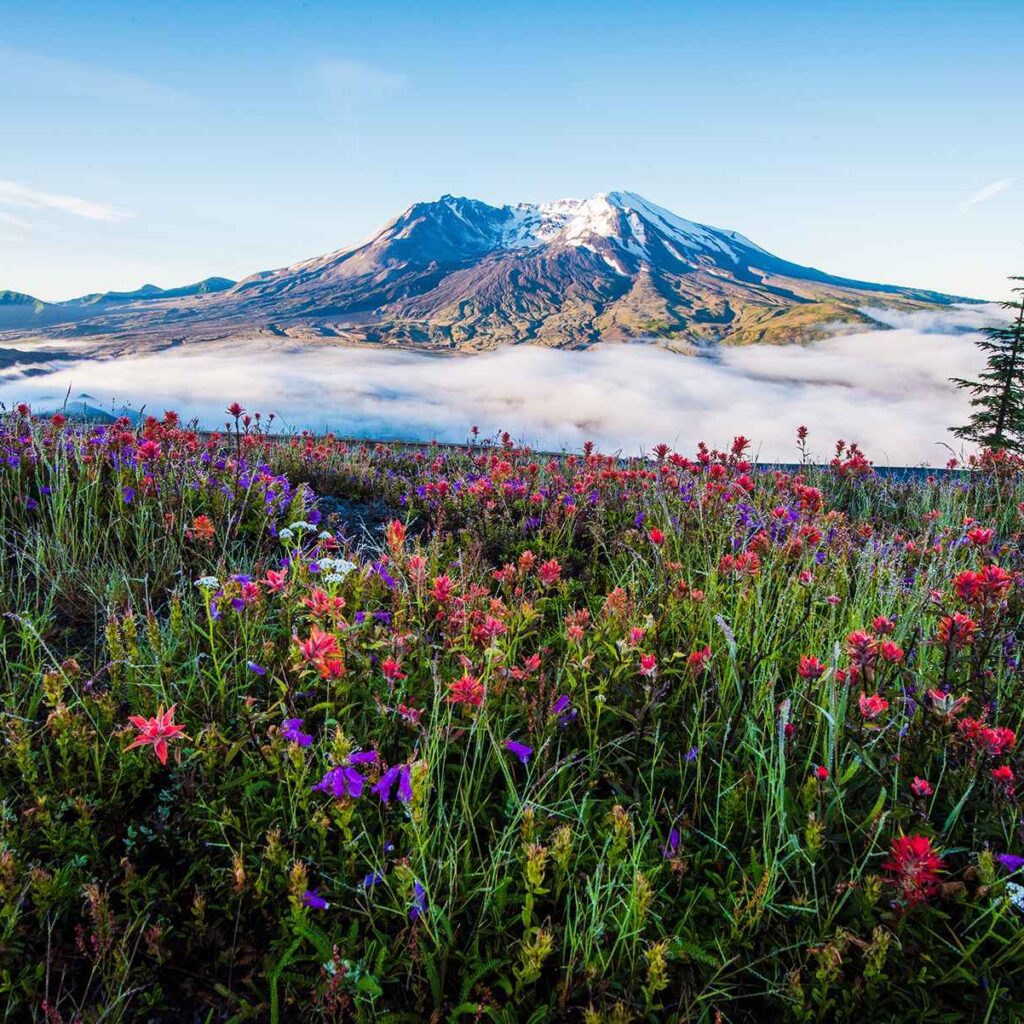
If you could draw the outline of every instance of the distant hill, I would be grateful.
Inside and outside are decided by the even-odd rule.
[[[108,307],[126,303],[137,303],[156,299],[167,300],[217,293],[230,289],[237,282],[221,277],[210,277],[194,284],[171,289],[163,289],[149,283],[134,291],[93,293],[61,302],[49,303],[24,294],[10,291],[0,291],[0,330],[33,329],[50,325],[72,323],[93,318]]]

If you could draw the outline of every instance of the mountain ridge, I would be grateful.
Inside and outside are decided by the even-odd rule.
[[[254,273],[237,282],[215,277],[183,288],[163,290],[149,284],[133,292],[105,292],[55,304],[28,298],[4,303],[0,292],[0,330],[38,329],[47,334],[190,340],[255,332],[357,344],[385,344],[475,351],[524,342],[567,348],[651,338],[684,351],[715,344],[803,342],[870,321],[863,309],[875,305],[911,310],[975,299],[841,277],[779,258],[738,232],[688,220],[632,192],[612,191],[585,198],[499,206],[449,193],[433,201],[414,203],[361,242],[278,269]]]

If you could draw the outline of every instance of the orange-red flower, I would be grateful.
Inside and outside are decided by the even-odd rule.
[[[398,551],[403,547],[406,536],[406,529],[403,523],[398,520],[391,520],[388,524],[385,531],[385,537],[388,547],[393,551]]]
[[[141,716],[130,716],[129,721],[139,732],[135,739],[124,749],[127,750],[151,744],[159,762],[163,765],[167,763],[168,741],[184,736],[184,726],[175,724],[173,720],[177,705],[173,705],[165,712],[161,704],[156,715],[147,719]]]
[[[319,664],[339,653],[338,638],[314,625],[311,630],[309,637],[301,641],[296,638],[302,660],[308,664]]]
[[[457,680],[450,684],[448,700],[453,703],[461,704],[478,707],[482,704],[484,696],[484,687],[478,678],[467,673]]]
[[[204,514],[194,518],[191,528],[186,533],[189,538],[197,541],[209,543],[214,539],[215,533],[215,529],[214,524],[210,517]]]
[[[937,632],[937,638],[939,642],[957,649],[968,646],[973,643],[979,627],[968,615],[958,612],[951,616],[945,616],[940,620]]]

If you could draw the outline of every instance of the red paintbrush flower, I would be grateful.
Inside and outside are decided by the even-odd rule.
[[[882,867],[890,876],[890,882],[897,887],[903,897],[912,905],[923,901],[934,895],[939,883],[939,872],[945,870],[945,862],[933,848],[931,839],[923,835],[899,836],[892,841],[889,860],[883,862]]]
[[[551,559],[542,563],[538,569],[538,576],[542,584],[546,587],[550,587],[558,583],[561,577],[561,567],[557,560]]]
[[[401,671],[401,666],[399,662],[393,658],[387,657],[381,663],[381,669],[386,681],[391,685],[400,680],[406,678],[406,674]]]
[[[125,749],[126,751],[145,745],[152,745],[157,758],[162,765],[166,764],[168,753],[168,741],[184,736],[184,726],[176,725],[173,720],[176,708],[174,704],[166,713],[161,705],[156,716],[147,719],[141,716],[130,716],[129,721],[140,733]]]
[[[873,695],[861,694],[859,700],[859,709],[861,714],[865,719],[872,720],[876,718],[890,707],[888,700],[876,694]]]
[[[450,599],[453,589],[453,583],[449,576],[443,575],[436,578],[433,587],[430,592],[431,596],[440,604],[444,604]]]
[[[483,703],[484,687],[478,678],[467,673],[457,680],[450,684],[448,700],[453,703],[479,707]]]
[[[808,680],[815,680],[823,676],[827,670],[827,666],[816,657],[805,655],[801,655],[797,669],[798,676]]]
[[[1009,572],[994,564],[989,564],[978,571],[966,570],[958,575],[954,583],[954,588],[958,596],[968,604],[995,604],[1002,600],[1010,588],[1013,578]]]
[[[930,783],[925,779],[915,776],[910,786],[911,791],[915,796],[922,797],[932,796],[934,790]]]
[[[883,660],[892,663],[897,663],[903,660],[904,652],[900,646],[891,641],[884,641],[880,647],[880,652]]]
[[[1004,794],[1009,798],[1013,798],[1015,791],[1015,779],[1013,771],[1008,765],[1003,765],[991,771],[992,780],[1003,789]]]
[[[701,675],[705,670],[712,656],[711,648],[708,645],[703,648],[692,652],[688,655],[687,660],[688,666],[695,676]]]
[[[940,620],[937,632],[937,638],[939,642],[957,649],[972,645],[979,627],[968,615],[958,612],[953,615],[944,617]]]
[[[406,536],[406,529],[403,523],[398,520],[393,520],[388,523],[385,533],[386,542],[390,550],[397,551],[403,547]]]
[[[186,535],[191,539],[203,542],[212,542],[215,535],[215,528],[213,522],[208,515],[203,514],[195,517],[190,529],[186,531]]]
[[[269,592],[275,593],[283,590],[287,583],[287,570],[268,570],[264,582]]]
[[[305,663],[321,663],[339,652],[337,637],[314,626],[311,630],[309,637],[301,641],[295,638],[301,657]]]
[[[878,641],[870,634],[862,630],[854,630],[847,636],[846,643],[847,651],[852,668],[859,671],[870,668],[874,662],[878,651]]]

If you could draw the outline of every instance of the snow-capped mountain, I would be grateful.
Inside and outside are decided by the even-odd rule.
[[[292,336],[334,337],[347,342],[397,343],[473,350],[522,341],[572,348],[600,341],[655,337],[682,348],[721,342],[800,341],[818,336],[837,322],[863,322],[865,305],[911,308],[959,301],[955,296],[844,279],[779,259],[737,232],[686,220],[632,192],[607,192],[584,199],[500,206],[451,195],[412,206],[360,243],[274,271],[266,271],[204,293],[187,290],[122,294],[89,317],[80,299],[69,317],[90,333],[206,337],[260,330]],[[11,308],[31,327],[31,300]],[[44,322],[55,323],[54,305],[48,305]]]

